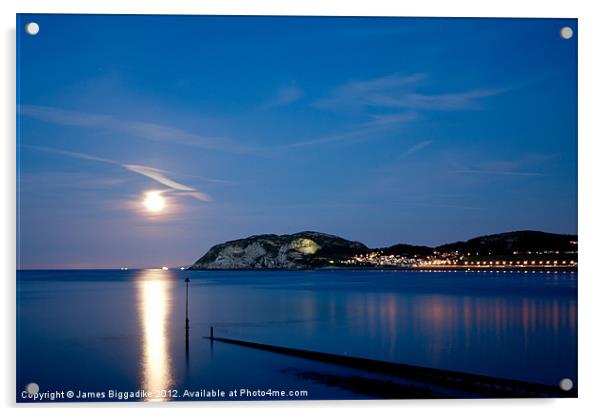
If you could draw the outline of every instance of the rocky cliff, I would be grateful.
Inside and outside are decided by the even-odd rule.
[[[363,243],[346,240],[340,237],[317,232],[307,231],[289,235],[276,235],[272,234],[260,235],[228,242],[214,246],[202,257],[191,266],[190,270],[219,269],[306,269],[328,266],[340,259],[344,259],[357,254],[365,253],[369,250]]]

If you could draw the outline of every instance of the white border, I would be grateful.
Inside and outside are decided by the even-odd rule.
[[[49,2],[34,0],[21,0],[17,10],[22,13],[113,13],[136,14],[226,14],[271,15],[323,15],[346,16],[375,16],[388,15],[411,16],[522,17],[577,17],[586,5],[579,6],[579,1],[570,2],[554,0],[550,0],[541,5],[519,0],[493,1],[486,2],[471,0],[442,1],[427,0],[419,2],[396,2],[381,0],[362,1],[344,0],[225,0],[211,1],[175,0],[167,1],[131,0],[127,1],[113,0],[98,1],[56,0]]]
[[[0,250],[0,262],[5,268],[0,278],[3,286],[2,321],[4,336],[1,344],[3,364],[0,391],[3,407],[8,407],[8,414],[37,411],[50,415],[78,414],[134,413],[142,409],[151,414],[161,412],[230,414],[234,411],[249,414],[294,414],[342,412],[361,415],[374,410],[384,414],[421,411],[429,414],[462,415],[483,414],[504,416],[516,412],[544,413],[548,415],[587,414],[600,406],[597,401],[602,385],[600,320],[601,316],[602,274],[595,268],[601,246],[602,231],[598,217],[602,211],[599,180],[602,133],[600,126],[602,90],[599,77],[602,72],[602,23],[594,1],[558,1],[528,2],[524,0],[486,1],[464,0],[428,0],[401,2],[378,0],[361,1],[347,0],[225,0],[205,1],[163,0],[85,0],[26,0],[14,3],[0,2],[3,30],[1,77],[4,96],[0,103],[3,129],[2,153],[2,240]],[[499,17],[579,17],[579,225],[580,254],[579,295],[579,399],[553,400],[484,400],[365,402],[212,403],[174,403],[164,406],[137,404],[122,406],[117,405],[19,406],[13,404],[14,393],[15,267],[15,98],[15,71],[14,67],[15,41],[15,17],[16,13],[99,13],[166,14],[339,15],[356,16],[365,15]]]

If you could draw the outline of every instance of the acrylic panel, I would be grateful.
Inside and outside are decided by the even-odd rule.
[[[17,16],[17,402],[73,402],[406,399],[530,397],[577,397],[577,358],[577,19],[97,15],[21,14]]]

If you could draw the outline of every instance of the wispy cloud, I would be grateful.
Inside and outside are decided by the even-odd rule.
[[[545,176],[544,174],[536,172],[511,171],[500,171],[490,170],[468,169],[464,169],[462,170],[457,170],[454,172],[461,173],[469,174],[492,175],[517,176]]]
[[[534,155],[532,154],[523,156],[519,158],[511,160],[483,160],[470,164],[463,164],[457,161],[454,162],[455,167],[454,172],[462,174],[473,175],[508,176],[531,177],[542,177],[546,175],[534,170],[542,164],[554,158],[554,155],[546,155],[542,154]]]
[[[284,146],[286,148],[292,148],[305,147],[325,144],[342,141],[353,139],[360,137],[365,137],[369,131],[365,129],[359,129],[355,130],[352,130],[320,136],[312,139],[304,140],[296,142],[290,143]]]
[[[367,127],[382,127],[398,125],[407,122],[415,120],[417,117],[417,113],[413,112],[406,112],[402,113],[392,114],[370,115],[371,120],[364,124]]]
[[[506,91],[506,89],[500,88],[489,88],[487,89],[475,89],[463,92],[440,94],[434,94],[408,93],[396,95],[375,95],[370,98],[371,105],[394,108],[406,108],[416,110],[436,110],[447,111],[470,110],[478,110],[483,108],[480,99],[498,95]]]
[[[401,159],[409,156],[425,148],[433,143],[433,140],[425,140],[415,144],[409,148],[400,155]]]
[[[165,176],[164,171],[154,168],[142,165],[138,165],[124,164],[123,167],[128,170],[139,174],[149,178],[165,186],[178,191],[182,191],[181,195],[187,195],[202,201],[208,202],[212,200],[208,195],[202,192],[198,191],[194,188],[177,182]]]
[[[45,106],[22,105],[17,109],[21,115],[33,118],[57,125],[72,126],[105,130],[129,134],[147,140],[155,142],[186,145],[208,149],[235,152],[245,151],[244,149],[225,138],[221,137],[208,136],[190,132],[178,128],[156,123],[126,120],[110,115],[80,112]]]
[[[263,108],[268,108],[285,106],[297,101],[304,96],[304,92],[299,86],[292,85],[282,87],[276,92],[275,96],[264,105]]]
[[[33,189],[37,187],[41,187],[47,190],[64,190],[66,187],[85,190],[92,190],[109,189],[127,182],[123,177],[116,177],[106,176],[100,177],[91,173],[82,172],[62,171],[50,170],[52,171],[24,171],[19,173],[19,182],[27,183],[32,187],[27,189]]]
[[[455,111],[464,110],[476,110],[482,108],[481,99],[505,93],[509,88],[478,88],[461,91],[438,93],[428,93],[422,92],[418,89],[428,78],[423,72],[410,75],[403,75],[395,74],[373,79],[357,81],[352,81],[335,88],[329,96],[315,102],[314,105],[320,108],[334,109],[357,108],[405,109],[414,111],[425,110]]]
[[[159,169],[143,165],[129,164],[124,164],[115,160],[93,156],[88,154],[68,151],[52,148],[36,146],[26,146],[29,148],[41,151],[53,153],[73,158],[92,161],[109,164],[116,165],[130,172],[136,173],[152,180],[176,192],[171,192],[177,195],[189,196],[201,201],[208,202],[212,201],[211,197],[205,193],[198,190],[190,186],[174,181],[166,176],[167,172]]]
[[[394,203],[395,205],[406,206],[411,206],[429,208],[461,209],[462,210],[480,210],[480,207],[472,206],[461,205],[449,204],[440,203],[418,202],[413,202],[405,201],[403,202],[398,202]]]
[[[393,91],[405,90],[409,87],[417,84],[425,79],[426,75],[422,73],[419,73],[407,76],[397,74],[366,80],[358,80],[349,82],[335,88],[330,95],[315,102],[316,107],[334,109],[348,107],[366,106],[370,104],[373,99],[383,94],[388,94]]]
[[[52,148],[41,146],[25,145],[23,146],[32,149],[46,152],[59,154],[70,157],[80,159],[93,161],[110,164],[121,165],[119,162],[110,159],[98,157],[91,155],[83,153],[68,151]]]
[[[356,125],[355,128],[336,133],[329,134],[306,140],[291,143],[284,146],[287,148],[293,148],[327,144],[335,142],[355,140],[365,140],[383,135],[387,131],[395,128],[404,123],[415,120],[418,116],[414,113],[405,113],[401,114],[376,116],[371,117],[370,121]]]
[[[482,108],[482,99],[504,93],[508,88],[480,88],[454,92],[426,93],[419,89],[428,79],[426,73],[416,73],[409,75],[394,74],[371,79],[350,81],[333,89],[329,95],[314,102],[313,107],[335,111],[350,111],[367,120],[347,130],[289,144],[285,147],[297,147],[319,145],[335,142],[353,140],[364,140],[382,135],[386,129],[392,130],[397,129],[403,124],[414,120],[428,111],[448,111],[477,110]],[[423,141],[408,149],[407,156],[431,144],[431,141]]]

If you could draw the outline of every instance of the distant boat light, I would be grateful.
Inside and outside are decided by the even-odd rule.
[[[161,269],[165,271],[168,270],[169,270],[169,268],[165,266],[164,265]]]
[[[180,267],[180,270],[185,270],[185,267]]]

